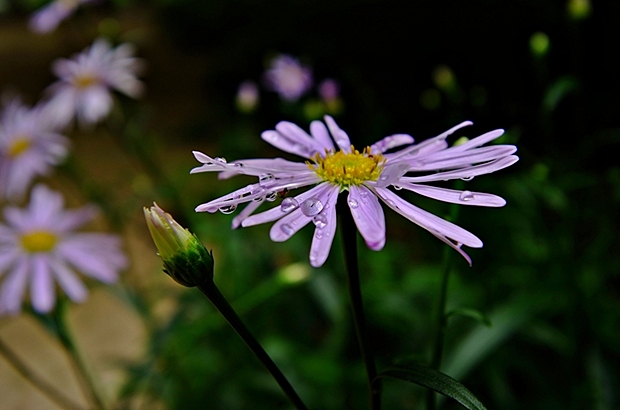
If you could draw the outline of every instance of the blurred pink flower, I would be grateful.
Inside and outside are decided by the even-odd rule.
[[[99,0],[54,0],[34,12],[29,21],[29,26],[32,31],[42,34],[48,33],[54,31],[60,23],[74,13],[78,6],[82,4],[92,3]]]
[[[319,84],[318,88],[318,92],[322,100],[327,101],[333,101],[339,97],[340,87],[337,81],[333,79],[325,79]]]
[[[26,288],[30,287],[30,300],[34,309],[42,313],[49,312],[55,305],[56,283],[72,301],[81,302],[87,298],[87,288],[78,278],[74,270],[78,270],[84,274],[105,283],[112,283],[117,280],[119,271],[127,266],[126,258],[120,249],[120,240],[116,235],[97,233],[78,233],[73,231],[92,219],[94,215],[94,208],[88,207],[69,211],[63,209],[63,199],[61,195],[41,185],[33,187],[30,203],[27,208],[5,207],[4,214],[5,224],[0,224],[0,277],[4,276],[0,289],[0,314],[15,314],[20,311]]]
[[[313,83],[312,73],[311,69],[306,66],[301,64],[299,60],[289,55],[282,54],[272,60],[270,66],[264,74],[265,84],[268,89],[277,93],[284,100],[293,102],[298,100],[304,94],[309,90]]]
[[[382,250],[386,239],[385,217],[379,199],[389,208],[425,229],[457,251],[471,264],[470,259],[460,246],[482,247],[482,240],[460,227],[423,210],[404,200],[389,188],[409,190],[417,194],[449,203],[490,207],[499,207],[505,204],[504,199],[491,194],[434,187],[425,183],[455,179],[470,179],[475,176],[491,173],[509,166],[519,159],[514,154],[517,148],[511,145],[481,146],[503,134],[503,130],[494,130],[462,144],[449,147],[446,138],[457,130],[472,123],[467,120],[438,136],[414,145],[412,136],[404,134],[388,136],[360,152],[353,147],[348,136],[331,117],[325,116],[325,122],[312,121],[309,134],[292,122],[279,122],[274,129],[262,133],[262,139],[282,150],[305,158],[306,162],[294,162],[279,158],[271,159],[251,159],[228,162],[221,158],[212,158],[200,152],[193,152],[196,159],[203,164],[190,172],[219,172],[220,179],[242,174],[259,177],[259,181],[197,207],[196,211],[232,213],[241,204],[248,204],[233,221],[233,228],[276,221],[270,231],[271,240],[278,242],[285,241],[311,221],[315,227],[309,258],[312,265],[319,268],[327,259],[336,229],[336,202],[341,192],[348,191],[347,203],[360,233],[372,250]],[[251,215],[264,201],[275,201],[280,193],[307,186],[313,187],[301,194],[284,198],[279,206],[258,214]],[[407,146],[395,152],[387,152],[403,145]]]
[[[0,116],[0,200],[5,199],[15,200],[23,197],[33,179],[38,176],[47,175],[51,170],[53,166],[58,164],[67,156],[69,140],[50,129],[49,120],[46,116],[45,110],[40,107],[30,108],[25,106],[17,100],[13,100],[4,110]]]
[[[50,117],[56,119],[56,126],[65,127],[75,116],[80,124],[93,124],[99,121],[109,113],[113,104],[112,90],[116,90],[136,99],[143,93],[143,84],[135,77],[143,68],[142,61],[134,56],[134,47],[128,43],[122,44],[115,48],[111,48],[110,44],[105,39],[97,39],[89,48],[69,59],[60,59],[55,61],[53,65],[53,71],[61,79],[47,88],[51,96],[46,106],[49,112]]]

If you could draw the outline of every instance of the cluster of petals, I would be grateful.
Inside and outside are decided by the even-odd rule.
[[[66,137],[59,134],[51,128],[51,121],[47,115],[47,111],[40,106],[31,108],[24,105],[16,99],[10,102],[0,116],[0,200],[16,200],[22,198],[34,178],[48,174],[54,166],[60,163],[67,156],[69,143]]]
[[[286,54],[282,54],[272,60],[270,66],[264,74],[265,85],[268,89],[277,93],[283,100],[292,102],[296,101],[308,91],[313,86],[313,79],[312,72],[310,68],[300,63],[298,59]]]
[[[70,299],[76,302],[85,301],[88,292],[86,287],[79,279],[76,271],[105,283],[112,283],[117,280],[119,272],[127,266],[127,259],[122,252],[120,239],[115,235],[99,233],[73,232],[94,218],[95,209],[89,206],[73,210],[65,210],[62,196],[42,185],[37,185],[32,190],[30,203],[24,208],[6,206],[3,213],[5,223],[0,225],[0,314],[15,314],[19,312],[28,287],[32,305],[35,310],[42,313],[50,312],[56,303],[56,283]],[[26,238],[31,238],[30,246]]]
[[[118,91],[130,97],[137,98],[143,93],[143,83],[136,77],[143,68],[142,60],[134,56],[134,47],[126,42],[113,49],[107,40],[99,38],[89,48],[69,59],[58,59],[53,64],[53,72],[60,78],[46,90],[51,95],[46,105],[50,116],[55,119],[57,127],[64,127],[76,117],[80,124],[95,124],[108,115],[113,105],[112,89]]]
[[[310,251],[310,263],[316,267],[321,266],[328,257],[336,227],[336,202],[341,192],[348,191],[347,203],[357,227],[369,248],[379,250],[383,248],[386,238],[385,217],[381,203],[424,229],[457,251],[471,264],[469,256],[461,249],[462,245],[474,248],[482,247],[482,240],[466,230],[422,209],[400,197],[395,191],[404,190],[440,201],[470,206],[501,207],[506,203],[501,197],[486,193],[456,190],[433,186],[428,183],[457,179],[468,180],[476,176],[491,173],[510,166],[518,160],[515,146],[509,145],[482,146],[502,135],[504,131],[500,129],[488,132],[459,145],[449,146],[445,138],[462,128],[473,123],[466,121],[439,135],[416,144],[410,135],[398,134],[385,137],[369,147],[369,155],[381,155],[385,159],[379,178],[344,187],[323,179],[305,162],[295,162],[280,158],[268,159],[249,159],[230,162],[218,157],[212,158],[200,152],[194,152],[194,157],[204,165],[194,168],[191,172],[219,172],[219,178],[226,178],[240,174],[258,177],[259,181],[197,207],[196,211],[232,213],[240,204],[248,204],[233,220],[233,228],[250,226],[275,221],[270,231],[270,238],[275,242],[285,241],[302,228],[312,222],[315,228]],[[262,132],[262,139],[283,151],[300,156],[311,161],[318,155],[323,158],[339,150],[349,154],[352,148],[350,139],[331,117],[325,116],[325,122],[313,121],[310,125],[310,134],[291,122],[279,122],[273,130]],[[260,213],[254,213],[262,203],[275,201],[279,195],[301,187],[312,187],[294,197],[289,193],[279,205]]]
[[[41,34],[49,33],[55,30],[60,23],[72,15],[81,4],[92,3],[99,0],[54,0],[34,12],[29,21],[29,26],[32,31]]]

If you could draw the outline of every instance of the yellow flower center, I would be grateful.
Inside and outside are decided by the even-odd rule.
[[[26,234],[22,235],[21,240],[22,247],[28,252],[32,253],[41,252],[48,252],[52,250],[56,244],[57,240],[57,236],[51,232],[40,230],[42,231],[33,231]]]
[[[87,88],[99,82],[99,80],[96,76],[88,75],[79,75],[75,77],[74,76],[73,83],[77,88]]]
[[[351,153],[327,151],[324,158],[317,153],[313,158],[314,164],[307,162],[308,167],[324,180],[336,185],[346,188],[352,185],[360,185],[367,181],[377,181],[387,160],[380,154],[374,155],[370,154],[370,148],[366,147],[361,153],[351,145]]]
[[[31,145],[30,139],[26,137],[19,136],[9,145],[7,150],[8,156],[13,158],[17,157],[29,149]]]

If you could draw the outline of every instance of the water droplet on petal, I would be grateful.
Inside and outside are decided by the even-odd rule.
[[[300,208],[303,214],[307,216],[314,216],[320,213],[323,209],[323,205],[321,201],[317,198],[313,197],[306,200],[301,204]]]
[[[388,175],[384,173],[384,174],[381,175],[379,179],[381,180],[379,181],[386,181],[388,179]]]
[[[244,165],[244,164],[239,162],[235,163],[234,162],[234,167],[240,168],[245,166]]]
[[[466,177],[462,177],[461,180],[466,181],[470,181],[474,179],[474,176],[468,176]]]
[[[260,186],[264,186],[269,182],[275,178],[273,174],[265,173],[259,175],[259,184]]]
[[[366,198],[368,196],[368,192],[365,190],[360,190],[360,197],[362,198]]]
[[[359,205],[358,201],[356,199],[352,198],[351,197],[348,201],[350,208],[357,208]]]
[[[298,201],[294,198],[284,198],[281,204],[281,208],[282,212],[289,212],[298,207],[299,205]]]
[[[223,206],[219,208],[219,211],[224,214],[230,214],[234,212],[236,210],[237,206],[238,205],[233,204],[231,205]]]
[[[255,202],[261,202],[266,198],[262,196],[257,196],[259,197],[256,197],[252,200]]]
[[[217,157],[213,159],[215,160],[213,161],[216,161],[222,164],[226,164],[227,162],[227,160],[223,157]]]
[[[324,229],[327,224],[328,221],[326,216],[322,214],[318,214],[313,218],[313,222],[315,226],[319,229]]]
[[[392,206],[397,208],[394,201],[390,199],[387,199],[386,203],[390,206]]]
[[[397,185],[393,185],[395,190],[401,190],[404,188],[401,186]]]
[[[266,201],[272,202],[276,200],[277,198],[277,193],[275,191],[273,191],[269,193],[265,196]]]
[[[465,190],[460,194],[459,199],[463,201],[469,201],[474,199],[474,194],[471,192],[467,190]]]
[[[289,236],[293,234],[294,232],[294,231],[291,225],[287,224],[283,224],[280,228],[281,230],[284,234]]]
[[[323,236],[323,232],[320,230],[316,230],[314,235],[317,239],[321,239]]]

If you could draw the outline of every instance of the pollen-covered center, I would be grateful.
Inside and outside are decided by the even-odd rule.
[[[80,75],[76,75],[73,79],[73,84],[78,88],[82,88],[82,89],[90,87],[98,83],[99,82],[99,78],[97,76],[93,75],[86,74],[82,74]]]
[[[30,148],[31,144],[30,139],[26,136],[19,136],[13,140],[13,142],[9,144],[7,151],[9,157],[13,158],[17,157],[22,154]]]
[[[43,252],[48,252],[52,250],[55,246],[58,239],[56,235],[48,231],[41,230],[39,231],[33,231],[25,234],[21,236],[21,244],[24,249],[30,253]]]
[[[366,147],[361,153],[351,145],[351,152],[347,153],[343,151],[333,152],[328,150],[324,158],[317,153],[313,159],[314,164],[307,162],[309,168],[316,172],[316,174],[324,180],[345,188],[352,185],[360,185],[367,181],[377,181],[385,163],[385,158],[380,154],[374,155],[370,153],[370,148]]]

